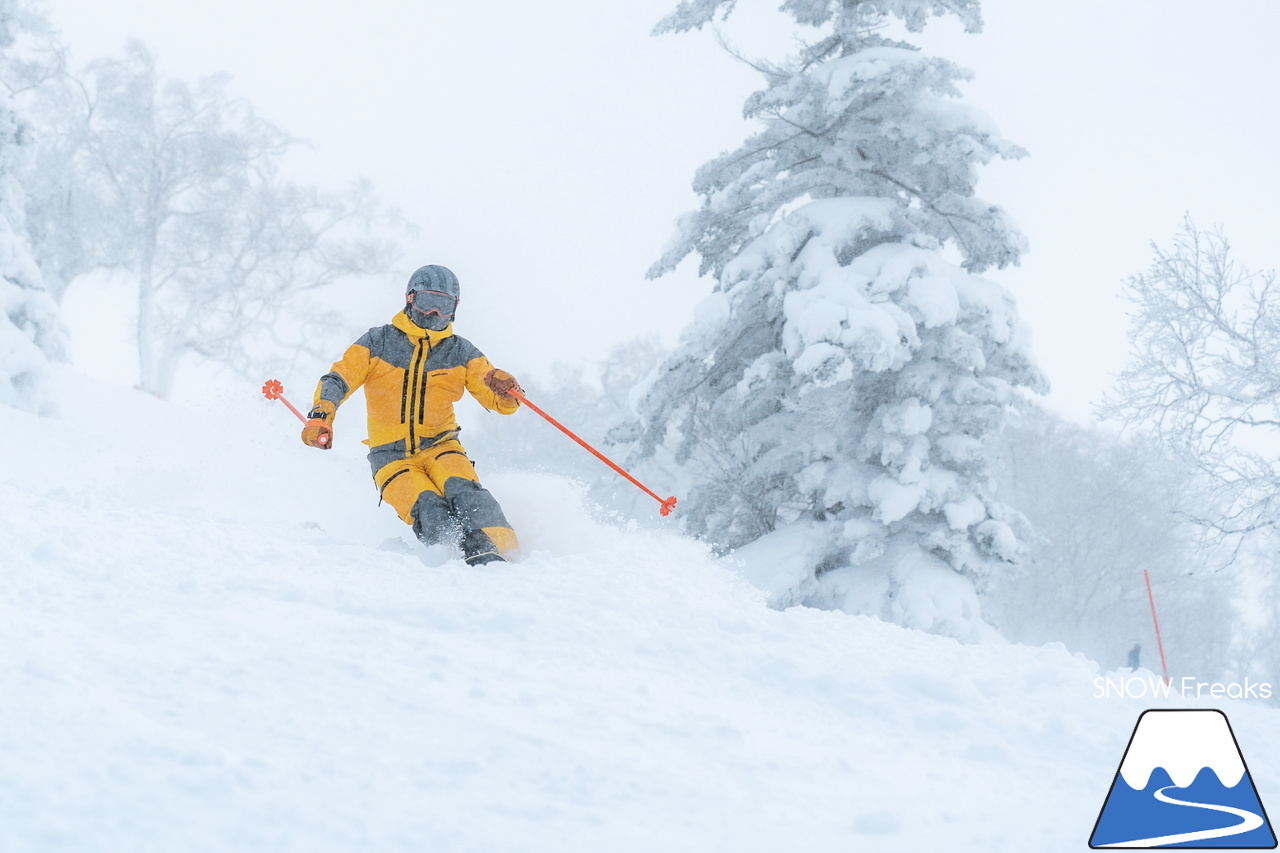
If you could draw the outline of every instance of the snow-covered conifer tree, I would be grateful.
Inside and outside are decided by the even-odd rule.
[[[968,638],[984,632],[973,587],[1018,561],[1023,517],[994,499],[985,440],[1001,427],[1018,387],[1043,388],[1010,293],[975,273],[1017,262],[1026,240],[1002,209],[975,196],[976,168],[992,159],[1024,156],[981,112],[960,103],[957,85],[968,72],[887,35],[894,24],[918,32],[932,15],[955,14],[972,33],[982,26],[977,0],[785,0],[781,8],[814,33],[784,65],[760,65],[768,85],[748,98],[744,114],[763,126],[740,147],[703,165],[694,181],[703,206],[681,218],[675,236],[649,276],[661,276],[694,251],[717,283],[676,350],[661,367],[639,403],[638,451],[646,456],[663,447],[688,475],[692,490],[680,503],[689,529],[764,565],[762,578],[779,606],[800,602],[878,615],[912,626]],[[685,0],[656,32],[698,29],[737,0]]]
[[[31,135],[9,92],[10,79],[0,90],[0,404],[38,411],[44,400],[44,386],[50,361],[65,358],[65,340],[57,318],[56,304],[46,291],[29,245],[24,226],[25,195],[18,178],[30,154]],[[9,56],[19,33],[37,19],[17,0],[0,0],[0,67],[8,76],[11,66]]]

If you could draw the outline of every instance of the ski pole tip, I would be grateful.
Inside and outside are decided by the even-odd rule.
[[[674,508],[677,502],[676,496],[671,496],[661,502],[660,513],[663,517],[670,515]]]
[[[280,381],[272,379],[265,382],[262,388],[263,396],[270,400],[279,399],[282,395],[283,391],[283,387]]]

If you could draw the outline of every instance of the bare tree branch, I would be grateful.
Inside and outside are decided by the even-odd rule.
[[[1234,263],[1229,243],[1220,230],[1200,231],[1188,216],[1169,250],[1153,245],[1154,260],[1149,270],[1128,280],[1123,294],[1135,306],[1131,314],[1134,355],[1099,411],[1131,427],[1148,429],[1201,473],[1215,491],[1220,511],[1195,520],[1221,535],[1238,538],[1280,523],[1280,507],[1275,499],[1280,480],[1280,358],[1280,311],[1277,307],[1275,273],[1254,273]]]

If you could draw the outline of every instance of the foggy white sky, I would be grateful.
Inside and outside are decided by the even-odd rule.
[[[443,263],[458,272],[464,288],[457,329],[518,376],[542,372],[554,361],[602,357],[611,343],[654,330],[670,343],[712,283],[697,279],[692,262],[657,283],[643,279],[679,214],[697,203],[689,187],[695,168],[748,134],[740,104],[758,84],[754,73],[719,50],[709,32],[654,38],[648,32],[675,0],[450,3],[403,0],[272,0],[192,0],[172,5],[146,0],[49,0],[49,13],[79,62],[120,52],[127,38],[138,38],[157,52],[163,73],[189,78],[225,71],[261,114],[311,144],[291,165],[299,176],[331,188],[365,174],[383,198],[422,228],[384,294],[350,310],[364,324],[383,322],[398,306],[403,278],[420,263]],[[1274,266],[1280,187],[1273,150],[1280,127],[1273,87],[1280,78],[1280,4],[1257,0],[1209,5],[1189,0],[985,0],[985,33],[965,36],[955,25],[936,23],[916,41],[976,72],[965,100],[991,114],[1006,136],[1031,151],[1029,159],[988,167],[978,192],[1012,212],[1033,247],[1019,268],[987,273],[1013,291],[1033,331],[1037,356],[1054,385],[1050,406],[1084,419],[1126,356],[1124,306],[1115,298],[1121,281],[1148,265],[1150,239],[1167,242],[1187,211],[1202,225],[1223,224],[1246,266]],[[742,0],[725,33],[751,54],[787,48],[791,28],[772,0]]]

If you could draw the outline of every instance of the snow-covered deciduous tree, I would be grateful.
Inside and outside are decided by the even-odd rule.
[[[1240,596],[1241,612],[1236,622],[1238,632],[1237,645],[1233,650],[1237,668],[1234,674],[1237,678],[1248,676],[1257,681],[1276,684],[1276,673],[1280,671],[1280,580],[1275,569],[1280,543],[1275,530],[1265,530],[1244,543],[1236,560],[1247,595]],[[1280,690],[1275,690],[1270,698],[1273,704],[1280,705]]]
[[[1216,510],[1195,517],[1204,526],[1232,540],[1280,523],[1280,334],[1280,287],[1273,272],[1255,273],[1234,262],[1229,243],[1221,231],[1203,232],[1187,217],[1169,249],[1154,245],[1155,260],[1145,273],[1129,278],[1123,295],[1134,305],[1131,359],[1101,411],[1133,427],[1150,429],[1189,465],[1194,466],[1214,489]]]
[[[18,0],[0,0],[0,71],[4,85],[0,90],[0,403],[38,412],[45,402],[45,382],[51,360],[65,359],[65,336],[58,322],[57,306],[45,288],[27,238],[24,224],[25,192],[19,180],[31,156],[32,136],[29,125],[14,102],[13,90],[22,86],[24,74],[11,54],[19,34],[41,25],[41,19]]]
[[[110,200],[103,182],[93,180],[95,149],[91,142],[84,101],[85,91],[67,72],[68,53],[62,47],[52,56],[44,78],[23,91],[23,104],[33,124],[39,143],[22,179],[27,192],[26,219],[28,231],[47,290],[59,304],[73,279],[102,265],[113,239]]]
[[[1119,436],[1097,427],[1070,423],[1029,404],[1001,437],[993,460],[1001,498],[1018,507],[1034,528],[1021,576],[996,581],[983,593],[984,611],[1010,640],[1036,645],[1057,641],[1113,670],[1124,664],[1127,650],[1140,642],[1145,666],[1159,672],[1156,643],[1143,574],[1149,573],[1154,589],[1172,671],[1207,678],[1231,675],[1235,661],[1231,649],[1238,621],[1233,600],[1240,583],[1236,572],[1223,566],[1227,555],[1205,547],[1189,516],[1203,512],[1211,497],[1198,488],[1195,472],[1163,450],[1149,434]]]
[[[32,179],[28,212],[39,261],[61,292],[75,275],[98,269],[124,269],[137,284],[137,338],[141,388],[163,398],[169,394],[177,364],[192,352],[240,368],[262,365],[312,344],[324,350],[336,344],[314,330],[337,324],[315,292],[350,277],[386,270],[394,248],[362,232],[378,211],[367,186],[332,195],[284,181],[278,174],[280,158],[295,142],[229,93],[225,77],[207,78],[194,85],[162,79],[148,50],[134,43],[123,59],[95,61],[81,75],[65,75],[40,91],[37,107],[46,155]]]
[[[680,219],[677,233],[649,275],[663,275],[693,252],[716,281],[714,291],[646,390],[636,437],[638,454],[668,453],[694,486],[680,504],[689,529],[728,549],[790,536],[805,556],[791,569],[766,579],[777,605],[805,603],[879,615],[913,626],[969,638],[984,633],[973,590],[1018,561],[1025,524],[1020,515],[994,499],[988,470],[987,439],[1000,429],[1019,388],[1044,388],[1010,294],[976,273],[1017,262],[1026,240],[1002,209],[976,196],[977,167],[995,158],[1020,158],[1024,151],[1001,138],[989,118],[958,101],[964,70],[888,36],[894,25],[918,32],[932,15],[955,14],[970,32],[982,26],[976,0],[786,0],[781,8],[814,32],[784,64],[759,64],[767,85],[748,99],[744,113],[762,127],[741,146],[704,164],[694,180],[703,205]],[[657,26],[660,32],[699,28],[735,4],[721,0],[688,0]]]

